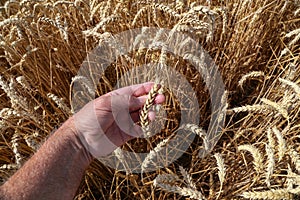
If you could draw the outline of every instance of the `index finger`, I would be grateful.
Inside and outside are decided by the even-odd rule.
[[[137,97],[147,94],[150,91],[154,84],[154,82],[145,82],[147,83],[138,84],[121,88],[113,91],[106,94],[104,95],[131,95]]]

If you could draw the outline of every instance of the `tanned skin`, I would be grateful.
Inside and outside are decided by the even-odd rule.
[[[139,128],[136,123],[139,119],[139,112],[141,108],[146,100],[146,95],[152,87],[154,83],[146,83],[122,88],[114,91],[96,99],[88,104],[80,111],[70,118],[52,135],[47,140],[33,156],[7,181],[0,187],[0,200],[7,200],[69,200],[73,199],[79,186],[85,171],[95,157],[100,156],[104,156],[113,151],[116,147],[120,146],[129,140],[139,136]],[[162,94],[156,97],[155,103],[162,103],[166,99]],[[113,143],[112,147],[103,145],[103,138],[105,138]],[[96,120],[101,125],[101,130],[96,129],[94,125]],[[155,116],[151,112],[148,117],[153,120]],[[112,101],[120,105],[114,108]],[[99,137],[100,131],[105,137]],[[133,133],[129,134],[125,131],[132,131]],[[123,124],[125,128],[119,127]],[[126,115],[125,110],[129,111]],[[121,105],[125,105],[124,109]]]

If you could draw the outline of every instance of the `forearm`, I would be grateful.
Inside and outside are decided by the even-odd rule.
[[[75,135],[72,129],[72,117],[58,129],[42,146],[39,150],[30,160],[25,163],[23,167],[12,176],[0,189],[0,199],[47,199],[72,199],[74,196],[80,183],[85,171],[92,159],[91,155],[86,151],[80,141]]]

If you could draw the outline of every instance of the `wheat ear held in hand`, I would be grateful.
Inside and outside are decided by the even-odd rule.
[[[148,94],[148,97],[142,109],[140,116],[140,120],[143,132],[148,136],[150,135],[149,130],[149,125],[148,114],[151,107],[154,103],[155,97],[157,96],[159,88],[160,88],[158,84],[154,84],[154,85]]]

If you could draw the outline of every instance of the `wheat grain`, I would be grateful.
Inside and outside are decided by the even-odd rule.
[[[206,131],[202,129],[202,128],[195,124],[193,124],[187,123],[189,124],[184,124],[177,129],[180,130],[180,129],[190,131],[196,134],[201,137],[207,136],[206,135]]]
[[[273,200],[280,200],[284,199],[288,200],[292,200],[294,196],[285,189],[275,189],[277,190],[272,190],[257,192],[245,192],[241,195],[245,198],[250,199],[263,199],[268,200],[266,199]]]
[[[24,76],[18,76],[16,79],[16,80],[24,89],[28,90],[32,90],[32,88],[29,83]]]
[[[288,165],[287,176],[287,189],[290,190],[294,188],[293,184],[294,185],[298,185],[299,187],[300,183],[300,175],[296,174],[297,173],[292,172],[290,165]]]
[[[272,133],[271,128],[268,128],[267,131],[268,145],[269,143],[270,148],[275,149],[275,141],[272,135]]]
[[[102,1],[104,2],[99,2],[101,3],[97,4],[97,6],[92,9],[90,13],[90,21],[93,21],[94,16],[98,11],[99,10],[104,10],[104,8],[106,1]],[[92,5],[91,7],[93,7]]]
[[[176,0],[175,2],[175,6],[174,7],[176,11],[182,12],[184,8],[185,4],[184,4],[183,0]]]
[[[124,154],[121,148],[119,146],[118,148],[114,150],[114,154],[118,159],[124,167],[124,168],[126,172],[126,174],[129,174],[131,170],[130,169],[127,164]]]
[[[253,71],[251,72],[246,74],[242,76],[243,77],[239,80],[238,85],[239,87],[243,88],[243,86],[247,79],[252,78],[254,78],[262,76],[264,77],[265,76],[264,72],[260,71]]]
[[[170,16],[175,18],[176,19],[181,17],[180,14],[179,14],[175,11],[169,7],[165,5],[161,4],[156,4],[158,3],[151,5],[156,9],[160,10],[161,12],[169,14]]]
[[[72,77],[72,80],[70,86],[73,86],[75,82],[79,82],[81,86],[84,86],[87,90],[89,94],[94,94],[95,92],[93,88],[93,86],[90,80],[87,78],[86,77],[77,75],[78,76]]]
[[[100,28],[103,30],[105,30],[105,26],[110,23],[114,22],[118,19],[120,18],[116,15],[112,15],[110,16],[109,16],[103,19],[97,24],[96,25],[91,31],[93,32],[97,32]]]
[[[170,141],[171,137],[170,135],[169,137],[163,140],[152,150],[150,150],[150,151],[147,155],[142,164],[142,171],[145,171],[150,164],[153,163],[153,159],[157,157],[159,153],[163,148],[165,146],[166,146],[169,141]]]
[[[289,38],[295,35],[294,39],[290,42],[289,43],[289,47],[292,47],[292,45],[296,44],[300,38],[300,28],[298,29],[296,29],[290,32],[285,35],[286,38]]]
[[[5,170],[15,170],[19,169],[19,165],[15,164],[5,164],[1,166],[0,165],[0,169]]]
[[[291,159],[294,164],[296,169],[298,172],[299,174],[300,170],[300,158],[298,153],[291,147],[288,149],[288,153]]]
[[[70,5],[74,6],[74,2],[66,1],[56,1],[53,5],[53,7],[55,7],[62,4]]]
[[[299,99],[300,97],[300,88],[296,83],[286,79],[279,78],[278,80],[284,84],[288,85],[289,86],[293,89]]]
[[[21,155],[19,152],[18,147],[19,146],[18,141],[20,140],[20,136],[19,133],[15,132],[15,133],[12,138],[11,141],[12,150],[15,156],[15,162],[18,167],[22,166],[21,165],[22,156]]]
[[[8,18],[10,19],[6,19],[2,21],[0,21],[0,27],[1,27],[5,26],[9,24],[13,24],[22,23],[22,20],[18,18]]]
[[[155,181],[154,182],[154,186],[159,187],[164,190],[168,192],[171,192],[179,194],[183,196],[188,197],[194,199],[200,200],[204,200],[205,198],[201,192],[190,188],[175,186],[168,184],[162,183]]]
[[[141,111],[140,116],[140,120],[141,124],[144,134],[148,135],[149,136],[152,134],[150,133],[149,132],[149,123],[148,116],[150,109],[154,103],[156,95],[158,94],[159,86],[156,84],[154,84],[154,85],[151,89],[148,94],[148,97]]]
[[[264,165],[263,164],[263,157],[261,153],[257,148],[252,145],[242,145],[238,146],[238,148],[239,151],[244,150],[250,152],[253,157],[254,160],[253,161],[254,167],[257,173],[259,173],[263,172]]]
[[[39,19],[38,17],[38,22],[43,22],[48,23],[54,26],[56,26],[55,21],[47,17],[40,17]]]
[[[155,185],[158,183],[167,183],[174,184],[176,182],[182,182],[182,181],[177,175],[173,174],[159,174],[155,179],[153,182],[154,186]]]
[[[281,161],[286,152],[286,142],[284,138],[283,137],[282,133],[275,127],[273,127],[272,130],[277,138],[278,144],[279,157],[279,161]]]
[[[71,115],[71,111],[69,107],[67,106],[62,98],[60,98],[53,94],[49,93],[48,92],[47,97],[51,99],[55,102],[58,107],[62,109],[62,111],[66,112],[67,114]]]
[[[25,98],[21,97],[21,95],[19,95],[15,89],[15,83],[13,79],[11,79],[9,84],[4,80],[3,79],[1,75],[0,77],[0,85],[1,87],[10,99],[10,101],[12,105],[11,107],[16,110],[20,110],[17,108],[21,107],[24,111],[26,111],[29,117],[30,115],[36,122],[38,121],[34,114],[33,115],[32,109],[30,109],[27,102]]]
[[[149,10],[150,6],[148,5],[140,9],[134,17],[133,22],[132,20],[131,26],[135,26],[137,22],[139,19],[143,19]]]
[[[197,190],[196,186],[197,185],[193,182],[192,177],[182,166],[179,166],[180,172],[183,177],[183,179],[186,183],[188,187],[192,189]]]
[[[267,163],[266,176],[266,183],[269,188],[271,186],[270,181],[270,179],[273,174],[275,165],[274,150],[270,145],[266,144],[265,147],[267,155],[267,161],[268,165]]]
[[[265,98],[261,98],[260,100],[265,104],[270,106],[271,107],[283,116],[284,118],[289,119],[288,113],[289,112],[277,103],[272,101]]]
[[[300,12],[300,8],[299,8],[294,12],[294,16],[298,16]]]
[[[215,155],[214,153],[214,156],[217,162],[218,174],[218,175],[220,182],[220,187],[219,194],[217,198],[218,200],[220,193],[221,195],[221,193],[225,179],[226,174],[226,170],[224,162],[224,160],[221,155],[220,153],[216,153]]]
[[[38,137],[38,133],[36,132],[32,135],[28,135],[24,136],[24,139],[27,145],[28,146],[34,150],[35,151],[37,151],[38,150],[40,145],[39,144],[39,143],[36,138]]]
[[[265,105],[256,104],[252,105],[248,105],[234,108],[230,109],[227,110],[227,114],[230,114],[244,112],[251,112],[262,113],[266,113],[266,111],[270,110],[269,107],[270,106]]]
[[[5,119],[9,119],[11,117],[20,117],[21,115],[21,113],[20,112],[15,110],[11,108],[3,108],[2,110],[1,108],[0,114],[0,118]]]

